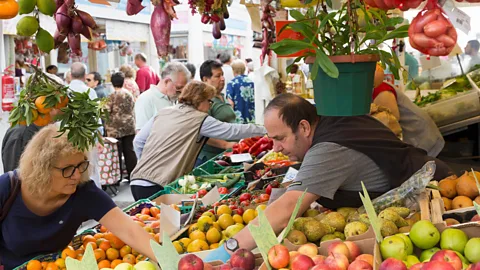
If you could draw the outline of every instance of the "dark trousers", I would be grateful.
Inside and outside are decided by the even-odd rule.
[[[164,189],[162,186],[158,185],[146,187],[143,186],[131,185],[131,191],[135,201],[137,201],[141,199],[146,199],[150,197],[160,191]]]
[[[128,175],[127,179],[130,179],[130,176],[137,163],[137,159],[133,146],[133,142],[135,135],[130,135],[119,138],[118,138],[117,147],[118,145],[119,157],[121,161],[121,157],[123,155],[125,162],[125,166],[128,173]],[[120,162],[120,166],[122,173],[123,171],[123,166],[122,162]]]

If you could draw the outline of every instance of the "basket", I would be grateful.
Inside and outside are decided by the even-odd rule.
[[[53,262],[57,259],[61,257],[61,253],[57,252],[58,253],[54,253],[42,255],[37,256],[29,260],[23,264],[13,269],[14,270],[26,270],[28,262],[32,260],[37,260],[41,262]]]

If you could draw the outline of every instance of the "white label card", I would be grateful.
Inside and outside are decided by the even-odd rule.
[[[471,29],[471,20],[470,16],[455,6],[455,5],[451,0],[447,0],[444,5],[443,8],[448,17],[448,18],[454,26],[455,28],[459,29],[463,32],[468,35]]]
[[[292,182],[296,177],[299,171],[292,167],[290,167],[287,172],[282,182],[282,184],[285,183]]]
[[[162,203],[161,206],[160,220],[161,220],[160,228],[160,232],[162,235],[164,230],[170,237],[176,233],[180,230],[180,212],[176,210],[170,206]]]
[[[241,154],[237,154],[231,155],[230,160],[231,158],[232,163],[236,163],[247,162],[253,161],[252,157],[251,156],[249,153],[245,153]]]
[[[217,186],[216,186],[212,188],[201,200],[204,206],[212,205],[214,203],[220,200],[220,194]]]
[[[292,80],[293,83],[300,83],[301,79],[300,81],[300,75],[296,74],[296,76],[295,74]]]

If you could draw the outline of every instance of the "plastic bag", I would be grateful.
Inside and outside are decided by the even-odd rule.
[[[377,213],[389,207],[396,206],[401,206],[409,208],[413,211],[416,207],[417,202],[416,197],[424,191],[429,182],[432,180],[435,173],[436,165],[434,161],[429,161],[418,171],[414,174],[406,181],[399,187],[389,191],[373,200],[372,201],[374,208]],[[363,205],[359,210],[360,214],[365,212]]]
[[[448,19],[444,11],[438,4],[436,0],[428,0],[428,1],[425,7],[412,21],[408,30],[410,46],[425,54],[433,56],[446,56],[452,51],[457,41],[457,33],[451,22]]]

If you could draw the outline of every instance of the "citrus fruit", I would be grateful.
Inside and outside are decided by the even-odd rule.
[[[51,110],[51,108],[46,108],[44,107],[48,104],[45,103],[46,97],[47,96],[40,96],[35,99],[35,105],[38,111],[39,112],[43,114],[48,114]]]
[[[98,267],[99,269],[106,268],[110,268],[111,266],[111,264],[109,260],[103,260],[98,263]]]
[[[218,219],[218,223],[222,229],[225,229],[230,226],[236,223],[230,214],[222,214]]]
[[[215,228],[210,228],[207,233],[206,236],[206,240],[211,244],[217,243],[221,240],[222,236],[222,235],[219,230],[218,230]]]
[[[101,233],[105,233],[107,232],[107,228],[105,226],[101,225],[100,230]],[[61,103],[64,102],[66,100],[66,103],[68,103],[68,97],[66,97],[65,96],[65,100],[61,101],[59,104],[63,104]],[[58,105],[57,103],[56,108],[59,109]]]
[[[18,1],[19,9],[19,15],[26,14],[33,12],[34,9],[36,5],[36,0],[20,0]]]
[[[242,216],[241,216],[237,214],[236,213],[233,217],[234,222],[237,223],[243,224],[243,220]]]
[[[42,268],[40,269],[46,269],[48,265],[48,262],[41,262],[41,263]]]
[[[58,258],[55,262],[56,265],[60,268],[66,268],[65,259],[61,258]]]
[[[215,249],[219,247],[219,243],[215,243],[210,245],[210,249]]]
[[[112,261],[119,258],[120,256],[120,254],[118,250],[113,248],[108,248],[106,252],[106,256],[108,260]]]
[[[59,270],[58,264],[57,266],[54,262],[49,262],[51,263],[48,263],[46,268],[44,269],[47,270]]]
[[[54,49],[55,44],[54,39],[51,34],[47,31],[41,28],[40,27],[35,37],[35,42],[40,50],[46,53],[48,53],[53,49]],[[38,0],[41,1],[43,0]]]
[[[256,211],[253,209],[247,209],[244,213],[242,217],[245,224],[247,224],[254,219],[255,219],[256,215]]]
[[[232,214],[232,210],[228,207],[230,206],[224,205],[222,205],[217,208],[216,213],[219,217],[220,216],[223,214],[230,214],[230,215]]]
[[[137,256],[136,257],[136,263],[141,262],[139,261],[144,261],[148,258],[144,255],[140,254]]]
[[[69,246],[63,250],[61,254],[61,258],[64,259],[68,258],[66,257],[76,258],[77,256],[77,254],[74,249],[70,246]]]
[[[110,268],[114,269],[116,266],[122,263],[123,263],[123,261],[119,259],[116,259],[112,261],[111,264]]]
[[[132,250],[130,246],[126,245],[120,249],[120,255],[122,258],[126,256],[127,255],[132,253]]]
[[[123,256],[123,262],[133,264],[131,265],[135,265],[136,261],[136,260],[135,256],[131,254],[127,254],[124,258]]]
[[[50,114],[40,114],[35,121],[33,121],[34,124],[38,126],[44,126],[48,125],[51,121],[51,118]]]
[[[104,240],[100,242],[100,243],[99,245],[97,241],[97,246],[101,249],[105,251],[106,251],[110,248],[111,248],[110,242],[108,240]]]
[[[132,247],[132,251],[131,254],[135,256],[135,257],[139,255],[140,253],[134,249]]]
[[[192,232],[189,236],[189,238],[193,241],[198,239],[205,240],[206,238],[205,233],[199,230]]]
[[[103,260],[105,260],[106,256],[105,251],[101,249],[95,249],[94,252],[95,257],[98,263],[99,262]]]
[[[39,23],[37,19],[33,16],[25,16],[18,21],[16,27],[17,31],[17,35],[22,36],[31,36],[37,32],[39,27]]]
[[[48,16],[52,16],[56,10],[56,5],[55,0],[37,0],[37,6],[40,12]]]
[[[94,238],[98,240],[98,239],[103,238],[104,234],[103,236],[103,233],[96,233],[94,236]]]
[[[111,247],[118,249],[122,249],[121,248],[126,245],[125,244],[121,239],[116,236],[112,234],[107,238],[106,236],[106,238],[110,243]]]
[[[183,244],[182,244],[178,241],[174,241],[173,244],[177,252],[177,253],[181,254],[184,253]]]
[[[5,19],[9,19],[13,18],[18,15],[19,6],[17,2],[15,1],[2,1],[2,7],[0,10],[0,18]]]
[[[160,234],[158,233],[154,235],[154,239],[158,244],[160,239]]]
[[[42,270],[42,263],[41,265],[40,261],[36,260],[32,260],[28,262],[27,265],[26,269],[29,270]]]
[[[205,250],[209,250],[209,246],[205,240],[197,239],[188,244],[187,251],[189,253],[197,252]]]

